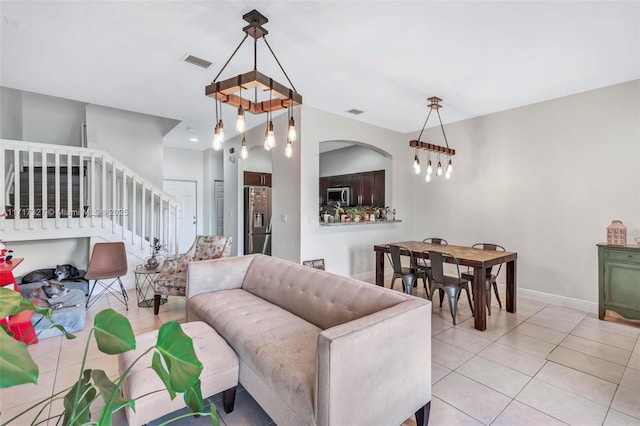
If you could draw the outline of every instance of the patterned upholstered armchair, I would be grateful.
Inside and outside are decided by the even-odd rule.
[[[154,314],[158,314],[162,296],[185,296],[186,288],[186,271],[188,263],[192,261],[206,260],[229,256],[232,242],[232,238],[228,237],[213,235],[198,236],[190,249],[183,255],[176,258],[165,260],[154,282]]]

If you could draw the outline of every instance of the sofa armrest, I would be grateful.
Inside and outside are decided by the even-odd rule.
[[[316,362],[316,381],[315,404],[317,424],[321,426],[353,424],[400,424],[424,405],[431,400],[431,303],[422,299],[412,299],[370,315],[325,330],[319,335]]]
[[[248,269],[254,257],[252,254],[247,256],[229,257],[207,260],[190,262],[187,267],[187,273],[186,298],[187,300],[199,294],[223,290],[241,288],[243,282]]]

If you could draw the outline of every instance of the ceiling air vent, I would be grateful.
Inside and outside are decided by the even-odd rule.
[[[188,55],[184,60],[186,62],[206,69],[213,64],[210,62],[206,60],[192,55]]]
[[[362,114],[364,111],[357,109],[353,108],[349,110],[346,112],[352,114],[357,115]]]

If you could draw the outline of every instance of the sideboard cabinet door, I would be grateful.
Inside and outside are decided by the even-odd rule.
[[[599,318],[604,319],[605,310],[611,310],[628,319],[640,319],[640,248],[633,246],[610,246],[602,244],[598,245],[599,257]]]

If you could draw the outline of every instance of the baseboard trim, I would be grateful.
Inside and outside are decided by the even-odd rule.
[[[580,299],[557,295],[540,291],[518,287],[517,291],[519,296],[527,298],[532,300],[554,305],[561,306],[582,311],[589,313],[598,313],[598,303]],[[351,278],[357,279],[362,281],[373,282],[375,281],[375,270],[367,272],[351,275]],[[505,285],[498,282],[498,286],[501,287],[501,293],[504,295]],[[385,274],[385,280],[391,279],[389,278],[393,275],[390,273]]]
[[[517,291],[519,296],[525,297],[533,300],[578,310],[590,313],[598,313],[598,303],[585,300],[562,296],[524,288],[518,288]]]

